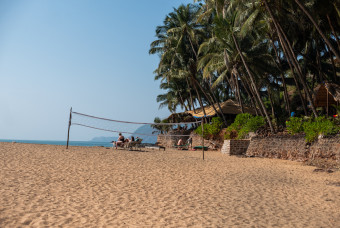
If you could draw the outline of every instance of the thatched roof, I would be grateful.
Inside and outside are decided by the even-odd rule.
[[[226,101],[221,103],[220,104],[223,114],[234,114],[236,115],[242,113],[240,105],[230,99]],[[215,110],[212,105],[208,106],[205,106],[204,108],[206,113],[206,117],[209,117],[217,115],[216,111]],[[202,118],[204,115],[203,111],[200,107],[200,109],[196,109],[196,112],[192,110],[185,112],[191,114],[193,117],[198,118]],[[256,114],[255,110],[251,108],[244,106],[244,112],[246,112],[252,114]],[[219,110],[219,108],[217,104],[214,104],[215,107],[218,112]]]
[[[340,102],[340,86],[336,84],[332,83],[326,83],[328,82],[325,83],[320,85],[316,87],[315,91],[314,89],[315,94],[314,99],[314,103],[315,107],[324,107],[335,104],[336,106],[337,102]]]

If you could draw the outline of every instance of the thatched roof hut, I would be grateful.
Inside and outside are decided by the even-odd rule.
[[[326,81],[326,83],[318,85],[314,91],[315,93],[314,99],[314,103],[315,107],[328,107],[332,105],[338,105],[340,102],[340,86],[336,84],[332,83],[327,83]]]
[[[241,108],[239,104],[229,99],[229,100],[226,101],[221,103],[220,104],[223,114],[226,115],[230,114],[235,115],[242,113]],[[204,107],[206,113],[206,117],[210,117],[218,115],[217,114],[215,110],[216,109],[218,112],[219,110],[219,108],[217,104],[214,104],[215,108],[214,110],[213,106],[212,105]],[[188,113],[192,115],[193,117],[198,118],[202,118],[204,115],[202,108],[200,108],[198,109],[185,112]],[[244,106],[244,112],[245,112],[256,115],[256,111],[254,109]]]

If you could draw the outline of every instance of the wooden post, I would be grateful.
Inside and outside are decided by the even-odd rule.
[[[327,119],[329,115],[329,93],[327,88],[326,87],[327,97]]]
[[[203,127],[204,122],[204,120],[203,122],[204,117],[202,117],[201,125],[202,129],[202,147],[203,161],[204,159],[204,125]]]
[[[69,122],[68,129],[67,142],[66,149],[68,149],[69,141],[69,136],[71,124],[72,114],[72,106],[70,110]]]

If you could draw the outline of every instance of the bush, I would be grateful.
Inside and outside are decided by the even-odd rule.
[[[289,133],[293,135],[299,133],[303,132],[303,119],[298,117],[289,117],[291,118],[287,121],[286,122],[287,129]]]
[[[303,129],[305,134],[306,134],[305,138],[307,142],[312,142],[316,139],[317,139],[319,135],[323,135],[326,136],[330,135],[335,134],[339,131],[339,129],[335,124],[335,123],[324,117],[319,117],[312,121],[308,121],[303,124]]]
[[[245,137],[249,132],[254,131],[255,131],[260,127],[265,125],[265,121],[263,117],[259,116],[255,117],[248,113],[244,113],[242,114],[238,114],[235,119],[234,123],[229,126],[226,131],[225,135],[225,139],[234,139],[232,138],[240,139],[245,138]]]
[[[204,130],[203,137],[206,138],[206,139],[215,137],[220,131],[223,125],[223,122],[220,117],[214,117],[211,122],[203,125]],[[196,134],[202,135],[202,127],[198,127],[195,131]]]
[[[317,140],[318,136],[322,134],[322,135],[326,136],[338,133],[339,131],[339,126],[336,125],[335,121],[332,121],[322,116],[315,119],[304,119],[296,117],[291,117],[290,120],[286,122],[288,132],[293,135],[299,133],[304,132],[305,134],[305,138],[307,142],[313,142],[316,138]]]

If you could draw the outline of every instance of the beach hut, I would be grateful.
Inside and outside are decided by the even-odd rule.
[[[227,117],[227,119],[233,119],[237,116],[235,115],[242,113],[241,108],[239,104],[229,99],[229,100],[220,103],[220,106],[222,110],[223,115]],[[219,115],[216,113],[220,111],[220,110],[217,104],[214,104],[215,108],[211,105],[209,106],[205,106],[204,109],[206,113],[206,117],[213,117]],[[204,114],[202,108],[185,112],[190,114],[195,118],[200,118],[204,117]],[[255,115],[256,111],[252,108],[251,108],[244,106],[244,111],[245,113],[249,113]],[[217,112],[215,110],[216,108]]]
[[[332,83],[325,82],[325,83],[318,85],[314,91],[314,105],[317,109],[317,107],[321,107],[326,111],[327,115],[331,114],[335,114],[335,108],[331,105],[339,105],[340,103],[340,86],[336,84]]]

